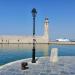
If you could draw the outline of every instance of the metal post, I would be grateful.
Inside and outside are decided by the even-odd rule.
[[[35,17],[33,17],[33,37],[35,37]]]
[[[33,22],[33,43],[32,56],[32,63],[36,63],[35,56],[35,21],[36,13],[37,13],[35,8],[32,9]]]
[[[35,43],[33,41],[33,45],[32,54],[32,63],[36,63],[35,56]]]

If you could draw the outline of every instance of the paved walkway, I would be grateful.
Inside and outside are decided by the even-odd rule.
[[[75,75],[75,56],[70,56],[72,57],[68,56],[63,56],[59,57],[59,58],[57,63],[51,63],[50,61],[50,57],[43,57],[39,58],[37,62],[34,64],[35,63],[31,63],[31,59],[25,59],[18,61],[7,64],[1,67],[0,68],[0,75]],[[28,65],[29,69],[25,70],[21,70],[21,63],[24,62],[28,62]]]

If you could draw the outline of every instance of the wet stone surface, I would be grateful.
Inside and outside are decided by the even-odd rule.
[[[36,63],[31,63],[31,59],[26,59],[12,63],[8,64],[5,65],[0,67],[0,75],[75,75],[75,56],[70,56],[72,57],[68,56],[61,56],[58,58],[58,62],[54,63],[50,62],[50,57],[42,57],[38,59]],[[28,69],[24,70],[21,69],[21,63],[23,62],[27,62],[28,64],[29,69],[28,67]]]

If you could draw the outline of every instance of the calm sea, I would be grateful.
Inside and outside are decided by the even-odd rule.
[[[14,61],[22,59],[31,58],[32,56],[32,51],[33,45],[31,44],[0,44],[0,65],[8,63]],[[75,45],[54,45],[42,44],[38,44],[34,47],[36,48],[36,52],[35,53],[36,57],[50,56],[51,48],[58,48],[58,56],[75,56]]]

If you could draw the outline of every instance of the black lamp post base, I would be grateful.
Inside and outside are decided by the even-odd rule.
[[[32,63],[36,63],[36,61],[34,60],[32,60]]]

